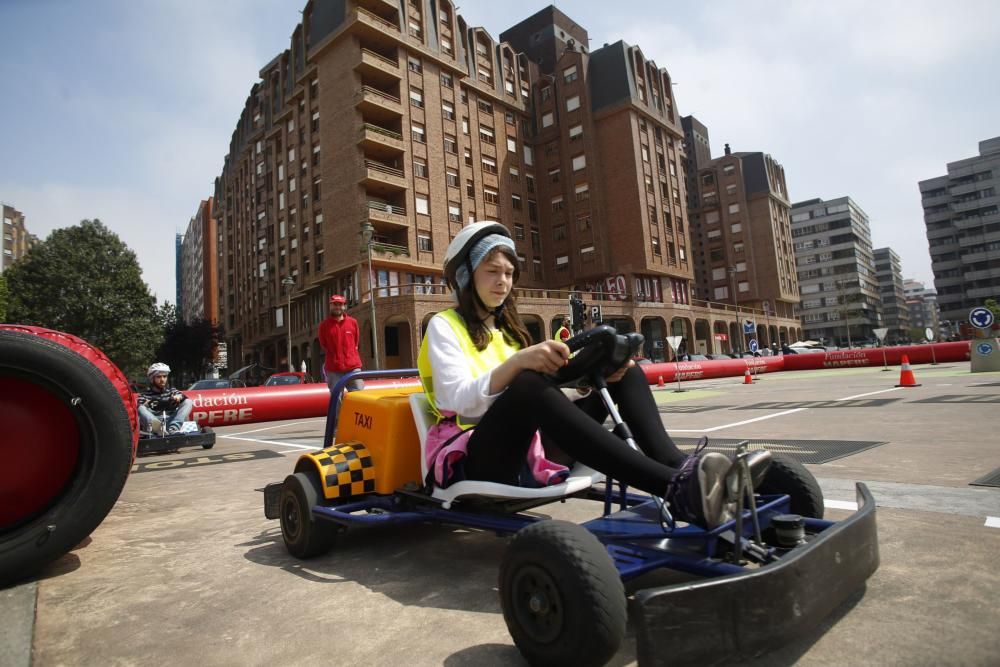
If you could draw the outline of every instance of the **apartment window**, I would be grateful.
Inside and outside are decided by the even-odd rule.
[[[738,262],[735,264],[735,268],[737,272],[745,272],[747,267],[746,262]]]
[[[535,189],[534,182],[534,177],[530,174],[526,174],[525,179],[526,177],[526,188],[529,193],[534,193]]]
[[[411,123],[411,135],[413,140],[420,143],[426,143],[426,136],[425,129],[423,125],[419,123]]]
[[[524,240],[525,236],[524,233],[524,226],[519,224],[514,224],[515,238],[517,240]]]
[[[749,283],[746,281],[740,281],[738,284],[738,288],[739,292],[749,292]]]
[[[734,173],[735,169],[734,165],[729,164],[731,165],[728,165],[724,166],[723,170],[724,174],[728,175],[732,175]]]
[[[645,189],[647,193],[652,194],[654,193],[654,190],[652,178],[650,175],[646,174],[644,177]]]
[[[493,111],[493,107],[491,103],[483,100],[478,100],[478,107],[480,111],[487,114],[492,115]]]
[[[729,204],[728,211],[731,214],[735,214],[739,212],[740,211],[740,207],[738,203]]]
[[[541,101],[545,101],[549,99],[551,95],[551,88],[547,86],[540,89]]]
[[[563,196],[557,196],[552,198],[551,203],[551,207],[552,211],[561,211],[564,207]]]
[[[509,79],[505,79],[505,90],[509,95],[514,96],[515,94],[515,89],[513,81]]]
[[[577,216],[576,225],[578,230],[583,231],[591,228],[591,215],[589,214]]]
[[[526,271],[527,262],[526,257],[522,254],[517,254],[520,271]]]
[[[744,244],[742,243],[735,243],[734,242],[733,247],[734,254],[742,254],[744,251]]]
[[[449,222],[461,222],[461,210],[459,205],[450,203],[449,202],[448,211]]]
[[[572,126],[569,130],[569,137],[571,141],[582,139],[583,131],[582,125],[578,125]]]
[[[286,193],[283,192],[279,193],[279,204],[278,209],[282,211],[285,207],[285,194]]]
[[[565,225],[560,225],[553,227],[553,239],[557,241],[565,240],[566,236],[566,229]]]
[[[450,39],[446,37],[441,37],[440,42],[442,50],[448,55],[453,55],[454,51],[453,50],[452,43]]]
[[[464,161],[466,165],[471,167],[473,164],[471,149],[465,147],[464,152]]]
[[[418,246],[418,250],[423,251],[432,251],[432,245],[431,236],[427,234],[417,234]]]
[[[552,126],[554,122],[554,115],[551,111],[543,114],[542,119],[542,127],[545,128]]]
[[[312,162],[313,166],[319,166],[320,162],[320,157],[321,147],[317,144],[313,149],[313,157]]]
[[[717,229],[713,230],[709,230],[706,235],[709,240],[721,237],[721,231]]]
[[[586,160],[585,155],[580,155],[573,157],[572,161],[572,165],[573,171],[580,171],[586,167]]]
[[[427,165],[424,159],[418,158],[414,158],[413,162],[414,174],[415,176],[423,178],[427,178],[428,172]]]
[[[660,242],[659,238],[654,236],[651,240],[652,250],[653,254],[657,256],[661,256]]]
[[[556,258],[555,266],[557,271],[566,271],[569,267],[569,259],[568,255],[561,255]]]
[[[295,192],[296,190],[296,179],[294,178],[290,178],[289,181],[289,192]]]
[[[442,104],[442,112],[445,119],[451,120],[455,120],[455,113],[454,106],[451,102],[445,101]]]
[[[579,95],[568,98],[566,102],[566,109],[568,113],[574,111],[580,107],[580,97]]]
[[[295,161],[295,159],[296,153],[294,148],[293,148],[289,150],[287,155],[288,157],[287,161],[292,166]]]
[[[712,268],[712,280],[725,280],[727,271],[725,267]]]
[[[481,125],[479,129],[480,139],[485,143],[491,144],[495,144],[495,137],[493,129],[485,126]]]
[[[735,184],[730,184],[726,186],[726,191],[728,195],[733,195],[736,193],[737,187]]]
[[[444,138],[444,150],[448,153],[457,154],[457,141],[455,136],[453,135],[446,134]]]
[[[529,199],[528,202],[528,212],[529,220],[535,224],[538,220],[538,210],[536,201]]]
[[[520,196],[516,195],[512,195],[512,208],[515,210],[522,210],[522,200]]]
[[[714,298],[717,300],[727,299],[729,295],[728,291],[728,287],[723,286],[721,287],[716,287],[714,290]]]
[[[497,165],[496,161],[492,158],[483,156],[482,161],[482,167],[484,172],[495,174],[497,173]]]
[[[519,182],[519,170],[514,167],[510,167],[509,171],[510,177],[511,182],[515,183]]]
[[[457,171],[452,169],[446,169],[446,177],[447,185],[453,187],[459,187],[459,176]]]
[[[516,154],[517,150],[517,144],[516,139],[509,137],[506,139],[508,152]]]
[[[474,181],[470,179],[471,180],[467,180],[466,187],[467,197],[471,199],[475,199],[475,186]]]
[[[278,168],[278,177],[277,179],[279,182],[284,180],[284,165],[279,163]]]
[[[581,261],[585,262],[589,262],[594,260],[595,256],[595,247],[591,245],[581,247],[580,251],[581,257]]]
[[[555,183],[559,182],[560,178],[560,168],[553,168],[555,169],[550,169],[548,173],[550,182]]]
[[[524,164],[528,166],[533,166],[533,152],[532,148],[528,146],[524,146]]]
[[[463,134],[468,135],[470,134],[469,123],[469,117],[463,117],[462,122],[462,126]]]
[[[492,204],[499,204],[499,195],[498,191],[488,188],[484,188],[484,202]]]
[[[713,224],[718,223],[720,219],[720,215],[718,211],[710,211],[705,214],[705,224]]]
[[[451,75],[447,73],[441,73],[440,78],[440,82],[443,87],[451,89],[454,84],[453,79]]]
[[[735,223],[731,225],[731,233],[736,234],[736,233],[740,233],[742,231],[742,227],[741,223]]]
[[[533,275],[535,279],[542,279],[542,265],[541,260],[537,258],[533,258]]]
[[[422,90],[411,86],[409,93],[410,103],[413,107],[423,108],[423,97]]]
[[[565,83],[570,83],[578,79],[578,75],[577,68],[575,65],[570,67],[563,70],[563,74]]]
[[[410,23],[409,28],[409,32],[410,36],[422,41],[422,30],[421,26],[417,23]]]
[[[649,151],[647,147],[642,145],[641,150],[641,154],[643,163],[644,162],[649,162]]]
[[[686,252],[684,247],[680,247],[679,250],[679,257],[682,262],[686,262]],[[670,244],[672,250],[674,244]],[[671,254],[672,256],[672,251]]]
[[[410,57],[412,58],[408,58],[408,66],[409,70],[418,73],[422,73],[422,65],[419,59],[417,59]]]
[[[515,113],[508,111],[505,114],[505,123],[511,125],[515,125]]]
[[[575,186],[575,198],[577,202],[585,201],[589,199],[589,189],[587,183],[583,183]]]

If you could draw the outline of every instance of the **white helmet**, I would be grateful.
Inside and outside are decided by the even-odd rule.
[[[149,367],[147,371],[147,377],[150,378],[156,375],[161,373],[169,375],[171,371],[170,367],[166,363],[156,362]]]
[[[458,269],[466,260],[471,250],[480,239],[492,234],[499,234],[508,238],[512,238],[508,229],[501,223],[494,221],[480,221],[468,225],[461,230],[451,242],[446,250],[444,258],[444,276],[447,282],[453,289],[458,290],[458,285],[456,279],[456,273]]]

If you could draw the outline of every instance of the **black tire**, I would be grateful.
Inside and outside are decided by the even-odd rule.
[[[331,549],[337,536],[337,529],[333,525],[314,518],[311,509],[321,501],[321,487],[318,475],[314,470],[288,475],[284,481],[279,502],[279,516],[284,543],[289,553],[300,559],[306,559],[323,554]]]
[[[214,431],[211,427],[206,426],[201,429],[201,433],[205,435],[211,435],[213,436],[210,442],[206,444],[202,445],[204,450],[208,450],[213,448],[215,444]]]
[[[772,453],[772,461],[764,479],[755,491],[762,494],[786,494],[790,496],[791,512],[805,517],[821,519],[824,514],[825,505],[822,491],[816,479],[801,463],[783,454]]]
[[[133,458],[133,434],[129,414],[122,397],[108,376],[81,354],[63,345],[29,333],[6,330],[0,332],[0,379],[36,391],[47,399],[64,406],[70,416],[64,423],[74,423],[79,436],[76,442],[65,441],[66,456],[75,455],[76,459],[64,484],[36,510],[0,522],[0,586],[21,580],[67,552],[86,538],[103,520],[117,501],[129,473]],[[9,437],[9,433],[0,439],[0,460],[12,461],[14,453],[31,461],[32,450],[40,457],[52,443]],[[21,397],[0,392],[0,413],[24,408]]]
[[[580,526],[569,522],[549,520],[536,523],[520,530],[510,542],[500,567],[499,590],[504,618],[512,638],[523,656],[531,665],[603,665],[617,652],[625,632],[627,614],[625,593],[619,574],[605,548],[595,536]]]

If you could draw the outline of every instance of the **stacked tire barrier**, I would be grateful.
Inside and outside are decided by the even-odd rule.
[[[0,324],[0,586],[22,578],[71,550],[101,523],[119,497],[134,459],[138,437],[138,419],[135,398],[123,373],[99,350],[76,336],[36,327]]]

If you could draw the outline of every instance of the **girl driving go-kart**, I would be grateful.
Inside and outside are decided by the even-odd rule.
[[[554,448],[574,460],[666,501],[671,517],[710,529],[732,519],[739,490],[731,483],[733,463],[723,454],[698,451],[685,457],[665,431],[644,374],[630,361],[606,374],[607,389],[630,428],[639,451],[625,444],[633,440],[601,426],[609,412],[598,392],[585,388],[562,391],[560,372],[570,364],[570,345],[553,339],[532,344],[518,311],[513,288],[520,272],[514,244],[507,228],[496,222],[476,222],[464,228],[449,245],[445,255],[445,277],[456,298],[456,306],[431,318],[417,359],[421,382],[437,421],[426,435],[426,464],[441,488],[466,478],[515,485],[546,485],[561,482],[569,471],[551,460]],[[771,459],[769,451],[754,451],[747,460],[753,480],[762,479]]]

